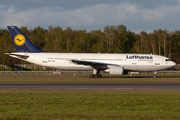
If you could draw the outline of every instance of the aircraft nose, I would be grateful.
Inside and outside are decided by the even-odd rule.
[[[172,61],[172,67],[176,66],[176,63]]]

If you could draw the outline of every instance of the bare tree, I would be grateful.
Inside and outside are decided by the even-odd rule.
[[[140,35],[141,49],[141,53],[144,53],[145,46],[146,36],[147,38],[147,33],[145,31],[141,31]]]
[[[155,40],[156,40],[155,34],[151,33],[153,34],[150,34],[150,41],[153,53],[154,55],[155,53],[155,48],[156,44]]]
[[[163,30],[165,31],[162,31],[163,38],[163,42],[164,52],[164,56],[166,56],[166,44],[167,34],[167,30]]]

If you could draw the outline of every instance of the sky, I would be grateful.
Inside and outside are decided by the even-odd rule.
[[[140,33],[142,31],[146,31],[148,34],[158,29],[167,30],[171,31],[180,30],[180,0],[0,0],[0,28],[6,29],[6,26],[11,26],[11,25],[20,27],[25,26],[29,29],[33,29],[39,26],[47,30],[50,25],[54,27],[61,26],[64,30],[68,27],[75,30],[80,29],[93,30],[97,30],[102,29],[108,25],[111,26],[115,25],[116,26],[122,24],[126,26],[128,31],[129,30],[136,33]]]

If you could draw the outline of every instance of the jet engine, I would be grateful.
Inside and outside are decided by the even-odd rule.
[[[109,69],[107,69],[103,72],[106,72],[112,75],[123,75],[124,71],[124,68],[120,66],[108,66]]]

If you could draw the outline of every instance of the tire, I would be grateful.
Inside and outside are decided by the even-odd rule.
[[[93,73],[91,76],[90,74],[90,78],[94,78],[94,77]]]
[[[93,78],[99,78],[99,75],[97,74],[93,76],[95,77]]]
[[[103,75],[99,74],[99,78],[102,78],[102,76]]]

